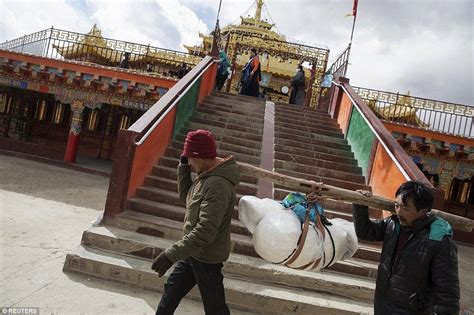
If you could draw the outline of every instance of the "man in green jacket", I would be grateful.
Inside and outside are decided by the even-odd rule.
[[[186,215],[183,229],[184,235],[181,239],[168,248],[157,257],[152,265],[152,269],[159,273],[160,278],[177,261],[177,265],[164,286],[164,292],[156,312],[158,315],[173,314],[183,297],[197,284],[201,294],[206,314],[217,314],[221,315],[230,314],[225,299],[222,271],[223,263],[228,259],[231,249],[230,232],[232,215],[236,199],[235,187],[240,182],[240,173],[236,162],[232,156],[222,159],[217,157],[216,147],[214,135],[210,132],[205,130],[196,130],[188,133],[178,168],[178,190],[181,198],[186,204]],[[198,174],[194,181],[190,178],[192,169]]]

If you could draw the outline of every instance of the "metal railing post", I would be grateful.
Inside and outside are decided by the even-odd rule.
[[[50,43],[52,35],[52,34],[54,27],[52,26],[50,30],[49,37],[47,43],[46,51],[44,57],[48,57]]]

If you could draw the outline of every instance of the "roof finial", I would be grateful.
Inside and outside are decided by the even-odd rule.
[[[261,19],[261,15],[262,9],[264,2],[263,4],[263,0],[257,0],[257,6],[255,16],[255,20],[260,21]]]

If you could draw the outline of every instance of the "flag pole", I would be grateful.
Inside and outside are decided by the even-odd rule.
[[[352,43],[353,37],[355,26],[357,15],[356,13],[354,16],[352,28],[350,42],[351,45]]]
[[[354,32],[357,15],[358,0],[354,0],[353,13],[352,11],[353,18],[354,16],[353,22],[350,41],[347,50],[347,56],[346,63],[347,63],[344,69],[344,77],[346,77],[347,71],[349,64],[350,52],[351,52],[353,36]]]

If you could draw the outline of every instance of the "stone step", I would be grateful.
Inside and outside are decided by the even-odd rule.
[[[321,110],[313,108],[297,106],[295,106],[292,104],[277,102],[275,102],[276,107],[279,109],[292,112],[299,113],[301,112],[305,113],[309,112],[310,113],[314,113],[322,115],[330,116],[327,112],[327,110]]]
[[[176,239],[180,239],[183,223],[176,221],[136,212],[127,211],[126,215],[121,214],[113,219],[107,219],[107,223],[119,227],[132,231],[138,231],[141,229],[147,234],[156,235],[165,238]],[[356,253],[354,257],[344,261],[340,261],[325,270],[330,271],[335,271],[367,278],[375,279],[377,274],[377,260],[380,254],[380,250],[374,245],[361,244],[360,248]],[[255,252],[252,241],[250,236],[231,233],[231,238],[233,245],[232,253],[245,255],[258,258],[258,254]],[[134,220],[138,222],[130,222]]]
[[[249,118],[243,119],[244,118],[225,117],[217,115],[209,114],[196,111],[193,115],[193,116],[198,118],[216,121],[230,123],[230,124],[241,125],[246,127],[255,128],[259,128],[263,125],[263,121],[259,119],[255,121],[254,121]]]
[[[323,123],[321,124],[330,123],[335,123],[336,121],[332,118],[326,115],[317,114],[309,113],[293,113],[282,111],[277,108],[275,111],[275,119],[278,120],[283,119],[304,124],[309,123],[309,124],[313,124],[317,123],[318,124]]]
[[[373,280],[363,279],[350,279],[346,276],[325,270],[319,272],[296,270],[267,262],[259,258],[250,257],[232,253],[228,260],[224,265],[224,273],[226,277],[237,277],[243,280],[257,280],[271,285],[275,284],[290,287],[311,291],[332,293],[342,297],[350,298],[355,300],[372,301],[374,285]],[[135,256],[136,258],[153,259],[163,250],[169,247],[174,241],[158,237],[145,235],[106,225],[104,226],[94,227],[84,232],[81,246]],[[142,248],[142,251],[134,251],[133,248]],[[354,285],[360,285],[361,293]],[[333,285],[331,289],[328,284]],[[341,290],[344,288],[349,291]]]
[[[292,118],[301,119],[301,118],[305,119],[309,119],[318,118],[332,120],[331,116],[324,112],[312,110],[300,110],[296,109],[296,110],[289,107],[281,106],[275,106],[275,115],[282,116],[287,116]]]
[[[202,129],[210,131],[214,134],[218,134],[222,136],[227,135],[233,137],[243,138],[246,139],[258,142],[262,142],[262,134],[258,134],[245,132],[218,127],[210,125],[206,125],[199,123],[189,121],[185,123],[185,127],[192,130]]]
[[[287,161],[275,160],[274,163],[274,169],[282,169],[305,174],[318,177],[335,179],[340,180],[357,183],[361,183],[365,184],[365,177],[359,174],[356,174],[352,172],[347,172],[342,169],[328,167],[323,162],[321,166],[313,165],[304,165],[291,162]]]
[[[311,131],[307,130],[300,130],[303,129],[309,129],[309,128],[296,125],[292,127],[284,127],[278,122],[275,126],[275,131],[279,132],[292,134],[293,133],[297,135],[308,137],[325,141],[334,142],[343,144],[347,145],[347,140],[341,137],[334,137],[320,133],[319,131],[323,129],[328,130],[323,124],[320,129],[311,128]],[[336,131],[337,133],[341,133],[340,131]]]
[[[221,128],[226,129],[234,130],[249,133],[259,135],[261,136],[263,133],[263,126],[255,126],[259,128],[256,128],[248,127],[236,124],[232,124],[230,123],[201,118],[192,116],[188,121],[188,122],[192,122],[207,126],[213,126]]]
[[[128,207],[129,211],[137,212],[156,217],[176,221],[180,224],[180,228],[182,228],[182,222],[184,222],[184,218],[187,210],[184,207],[174,206],[139,198],[133,198],[128,201]],[[354,257],[372,261],[378,261],[380,258],[380,246],[377,244],[362,242],[359,250]],[[231,233],[251,237],[251,234],[238,219],[238,210],[236,206],[234,210],[231,226]],[[325,214],[328,219],[339,218],[352,222],[352,216],[351,214],[325,209]],[[247,244],[251,242],[250,239],[245,242]],[[247,252],[254,252],[250,250]]]
[[[159,188],[177,192],[178,187],[177,186],[177,180],[168,179],[163,177],[152,176],[149,175],[145,177],[145,186],[147,186]],[[255,195],[257,192],[257,186],[255,185],[244,183],[243,182],[236,186],[236,190],[238,194],[245,195]]]
[[[128,209],[131,211],[142,213],[176,221],[183,222],[186,209],[184,207],[174,206],[161,203],[145,199],[137,198],[132,198],[128,200]],[[233,214],[232,229],[232,233],[250,236],[250,232],[246,229],[238,219],[238,210],[236,206]],[[353,219],[351,213],[325,209],[325,214],[328,219],[339,218],[352,222]]]
[[[235,159],[240,162],[248,163],[254,165],[260,165],[260,156],[250,155],[238,152],[239,151],[243,151],[246,153],[248,152],[244,149],[238,148],[234,148],[233,145],[224,145],[223,147],[228,149],[226,150],[221,147],[219,148],[217,153],[219,157],[226,157],[230,155],[234,156]],[[176,149],[180,151],[180,155],[182,152],[184,147],[184,143],[178,142],[176,142],[176,141],[172,143],[172,148]]]
[[[327,146],[327,144],[335,144],[330,142],[325,142],[314,140],[312,142],[320,144],[315,144],[293,141],[295,140],[278,137],[275,140],[275,146],[280,145],[287,146],[291,148],[301,149],[339,156],[349,158],[354,158],[354,153],[347,149],[339,149],[332,147]]]
[[[224,106],[229,107],[235,109],[240,109],[245,110],[250,113],[256,113],[263,114],[265,110],[265,103],[259,104],[251,104],[247,103],[237,100],[229,100],[224,98],[220,98],[212,97],[213,98],[206,99],[202,102],[199,104],[207,103],[205,104],[210,104],[220,106]]]
[[[297,148],[284,145],[275,144],[274,149],[275,151],[274,155],[276,159],[287,160],[293,160],[297,161],[299,159],[311,159],[331,161],[342,164],[357,166],[357,161],[353,158],[330,154],[317,151],[312,151],[308,149]]]
[[[304,120],[300,125],[300,121],[293,121],[292,123],[286,122],[284,117],[275,117],[275,126],[283,128],[295,129],[304,132],[317,133],[318,130],[326,130],[331,131],[337,133],[342,133],[342,131],[338,124],[332,121],[330,122],[318,121],[317,125],[313,125],[307,126]]]
[[[185,207],[185,203],[179,198],[178,192],[149,186],[143,186],[136,189],[137,190],[136,198],[140,198],[160,203],[168,204],[169,205],[181,207]],[[243,195],[237,193],[235,205],[237,206],[240,199]]]
[[[216,136],[215,134],[216,142],[219,143],[225,143],[231,145],[236,145],[238,146],[250,148],[256,150],[261,150],[262,145],[261,141],[255,141],[227,135],[223,135],[217,134]],[[180,133],[175,136],[175,139],[179,141],[180,142],[184,143],[186,136],[186,135],[191,129],[186,128],[182,128],[181,130],[180,128]],[[253,154],[248,154],[251,155],[255,155]]]
[[[229,117],[232,116],[237,115],[244,116],[248,116],[248,112],[245,109],[241,108],[234,108],[227,106],[203,102],[199,105],[198,109],[208,109],[218,111],[224,113],[226,113]],[[264,119],[264,113],[255,113],[256,112],[252,113],[252,117]]]
[[[225,275],[224,282],[226,301],[230,306],[258,313],[287,314],[291,313],[298,314],[344,314],[372,314],[371,303],[366,301],[356,301],[327,293],[314,292],[307,290],[295,289],[285,286],[254,283]],[[123,283],[144,289],[156,291],[161,291],[171,270],[161,279],[151,268],[152,261],[150,259],[138,258],[133,256],[116,254],[107,251],[84,246],[80,246],[75,254],[67,254],[63,272],[77,273],[85,276]],[[364,283],[360,281],[351,286],[362,286],[367,296],[373,289],[370,283]],[[192,298],[199,300],[200,296],[198,288],[194,287],[187,295]]]
[[[170,159],[176,160],[177,161],[173,163],[169,162],[169,167],[175,167],[170,165],[172,164],[177,166],[180,157],[183,151],[182,147],[184,145],[177,143],[176,144],[172,144],[177,147],[168,147],[165,152],[165,157],[169,158]],[[245,148],[240,149],[236,149],[235,146],[222,143],[219,145],[225,148],[227,148],[222,151],[224,152],[230,152],[230,147],[234,152],[241,151],[239,150],[245,151]],[[225,157],[225,156],[219,149],[218,151],[218,156],[221,157]],[[249,153],[250,148],[244,153]],[[251,182],[256,182],[256,180],[255,180]],[[256,160],[250,160],[253,161],[258,161]],[[232,154],[233,156],[236,154]],[[248,155],[250,154],[246,154],[244,155]]]
[[[153,175],[158,177],[162,176],[169,179],[176,180],[177,178],[176,172],[176,168],[170,168],[164,172],[163,172],[159,169],[160,165],[158,164],[159,165],[155,165],[152,171],[151,175],[153,176]],[[254,177],[242,174],[241,177],[241,183],[257,184],[258,180]],[[166,152],[170,152],[173,150],[174,154],[173,158],[174,157],[178,158],[182,151],[183,150],[172,149],[168,148]],[[167,157],[172,157],[168,154],[166,154]]]
[[[224,99],[228,99],[232,101],[236,100],[238,101],[260,105],[264,105],[265,104],[265,100],[261,98],[252,97],[238,94],[233,94],[221,92],[216,92],[211,95],[210,98],[215,98],[213,97]]]
[[[128,209],[131,211],[142,213],[172,220],[180,222],[184,222],[186,211],[184,207],[173,206],[144,199],[138,198],[133,198],[128,200]],[[239,210],[235,209],[235,214],[233,214],[231,229],[231,233],[242,235],[251,236],[251,234],[243,225],[238,219],[238,211]]]
[[[321,118],[301,119],[297,119],[293,117],[290,117],[282,115],[277,115],[279,116],[275,116],[275,122],[279,124],[283,124],[292,126],[296,124],[303,127],[310,128],[317,128],[321,126],[321,125],[330,126],[334,128],[340,128],[336,121],[335,121],[330,118]]]
[[[316,115],[319,117],[325,118],[332,119],[330,115],[325,111],[316,110],[312,108],[305,107],[301,108],[296,108],[292,106],[286,106],[289,104],[283,104],[283,106],[279,106],[279,104],[276,104],[276,110],[279,112],[284,112],[292,114],[296,114],[303,113],[303,116],[312,115]]]
[[[195,112],[206,114],[208,114],[221,117],[235,119],[239,120],[243,120],[247,119],[250,122],[258,123],[263,122],[264,117],[248,117],[248,115],[238,114],[234,114],[223,111],[219,111],[218,109],[215,109],[203,107],[198,107]]]
[[[242,154],[256,157],[260,158],[261,154],[261,153],[260,149],[255,149],[251,147],[247,146],[243,146],[238,144],[229,143],[222,141],[216,140],[216,146],[218,150],[229,151]],[[178,147],[183,147],[185,141],[186,135],[180,133],[175,136],[175,139],[177,143],[182,144]],[[233,141],[235,142],[239,142],[239,138],[233,138],[237,141]]]
[[[330,141],[326,141],[312,138],[308,135],[309,136],[301,136],[294,134],[282,132],[275,131],[275,139],[278,140],[283,139],[292,141],[292,143],[296,143],[301,146],[309,145],[313,145],[322,146],[348,152],[351,152],[351,147],[347,144]]]
[[[330,159],[317,159],[288,154],[280,152],[275,152],[274,156],[274,160],[286,161],[304,166],[312,166],[329,169],[333,169],[337,170],[351,173],[356,174],[362,174],[362,171],[360,167],[349,164],[334,162]]]
[[[347,141],[344,138],[344,136],[340,130],[332,129],[323,125],[318,129],[313,128],[312,132],[305,130],[301,130],[297,124],[292,128],[288,128],[280,127],[278,123],[276,123],[275,128],[275,132],[290,134],[314,139],[323,140],[331,142],[335,142],[347,145]],[[303,126],[302,129],[306,129]]]

